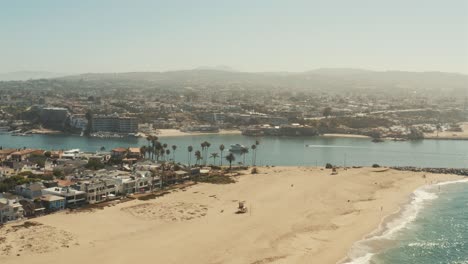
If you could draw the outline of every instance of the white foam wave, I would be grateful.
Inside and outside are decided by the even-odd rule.
[[[384,221],[376,231],[369,237],[355,243],[348,255],[352,260],[344,264],[368,264],[377,250],[372,248],[372,243],[391,239],[416,219],[419,213],[424,207],[426,202],[438,198],[437,194],[430,191],[433,189],[433,185],[431,186],[423,186],[413,192],[411,196],[411,201],[401,209],[396,218],[388,222]]]
[[[352,261],[344,263],[342,264],[365,264],[369,263],[372,258],[375,255],[372,253],[366,253],[365,255],[354,259]]]
[[[371,236],[355,243],[348,255],[351,260],[343,264],[369,264],[372,258],[377,252],[378,249],[372,248],[371,244],[380,241],[390,240],[402,230],[408,226],[412,222],[416,219],[419,213],[424,207],[428,201],[439,198],[436,192],[438,187],[451,184],[464,183],[468,183],[468,178],[463,178],[465,179],[443,182],[438,183],[431,185],[427,185],[419,188],[412,193],[410,202],[401,209],[396,218],[391,221],[383,221],[379,228],[370,235]]]

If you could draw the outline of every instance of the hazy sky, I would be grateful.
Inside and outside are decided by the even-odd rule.
[[[468,73],[468,0],[308,0],[304,1],[246,0],[141,1],[97,0],[0,0],[0,72],[35,70],[73,73],[86,72],[157,71],[193,68],[201,66],[226,65],[241,71],[303,71],[323,67],[349,67],[379,70],[444,71]]]

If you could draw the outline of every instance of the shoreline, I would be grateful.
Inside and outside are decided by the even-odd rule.
[[[215,135],[242,135],[241,131],[236,129],[230,130],[221,130],[218,132],[183,132],[177,129],[158,129],[156,136],[161,137],[175,137],[192,136]],[[464,141],[468,140],[468,133],[460,132],[455,135],[440,135],[438,136],[430,134],[425,134],[421,140],[460,140]],[[80,136],[80,134],[61,131],[56,130],[40,129],[33,129],[28,131],[32,135],[52,135],[75,136]],[[326,133],[321,135],[317,135],[316,137],[323,138],[352,138],[371,139],[371,137],[365,135],[355,134],[330,133]],[[397,138],[397,140],[393,138],[382,138],[386,141],[408,141],[408,139],[401,138]],[[145,134],[138,136],[140,138],[146,138]],[[258,136],[261,138],[262,136]]]
[[[468,178],[466,176],[461,179],[456,179],[423,185],[419,187],[411,193],[406,202],[402,203],[394,213],[384,216],[379,226],[360,240],[355,242],[348,252],[347,256],[338,262],[340,264],[363,264],[367,263],[376,255],[382,252],[386,247],[382,246],[378,241],[392,240],[399,235],[398,232],[405,228],[409,224],[416,220],[418,216],[427,206],[425,203],[431,200],[439,199],[441,195],[435,194],[436,188],[441,186],[468,182]],[[365,251],[361,250],[365,247]]]
[[[375,231],[386,217],[395,213],[399,207],[407,201],[413,192],[428,181],[447,181],[466,178],[452,175],[364,168],[338,168],[338,175],[331,175],[331,171],[317,167],[259,167],[260,173],[255,175],[245,175],[237,177],[237,183],[224,185],[198,184],[183,190],[172,191],[169,195],[146,201],[131,201],[88,213],[74,213],[72,217],[65,212],[29,220],[72,233],[79,245],[39,255],[24,253],[19,257],[0,257],[6,263],[49,263],[54,259],[68,256],[72,264],[92,260],[91,256],[95,256],[103,263],[111,263],[117,259],[147,262],[152,254],[135,254],[134,252],[154,252],[163,263],[183,263],[187,259],[192,259],[192,263],[262,263],[267,260],[282,259],[287,263],[308,263],[312,260],[322,263],[336,263],[346,257],[353,245]],[[245,200],[250,212],[244,215],[233,215],[238,199]],[[181,246],[178,239],[183,239],[189,248]],[[209,253],[200,256],[201,251]],[[170,252],[179,252],[176,256]],[[226,242],[220,244],[219,239]],[[183,220],[188,217],[193,220]]]
[[[156,136],[161,137],[171,137],[190,136],[211,135],[241,135],[241,131],[239,130],[219,130],[219,132],[183,132],[177,129],[158,129],[157,132]]]
[[[365,135],[353,134],[339,134],[325,133],[327,134],[319,135],[319,137],[342,138],[363,138],[370,139],[371,137]]]

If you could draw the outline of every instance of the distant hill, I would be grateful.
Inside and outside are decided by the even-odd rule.
[[[58,73],[43,71],[16,71],[18,72],[0,73],[0,81],[20,81],[36,79],[46,79],[55,78],[67,75],[67,74],[62,73]]]
[[[202,88],[215,89],[236,89],[240,90],[261,89],[272,89],[306,91],[348,92],[348,91],[371,90],[390,93],[414,91],[425,92],[453,92],[459,95],[466,95],[468,87],[468,75],[454,73],[434,72],[375,71],[356,69],[336,68],[320,69],[304,72],[239,72],[223,66],[213,68],[202,67],[197,69],[161,72],[94,73],[89,73],[65,76],[54,73],[46,73],[26,72],[9,75],[9,79],[24,80],[42,78],[52,78],[42,81],[32,80],[19,85],[26,87],[61,87],[61,89],[97,88],[102,89],[112,88],[121,89],[168,89],[175,90],[190,87],[194,89]],[[17,84],[0,83],[0,87],[17,87]]]

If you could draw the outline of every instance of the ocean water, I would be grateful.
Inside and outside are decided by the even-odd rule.
[[[362,241],[356,242],[349,254],[351,259],[345,262],[349,264],[468,264],[468,180],[463,179],[459,181],[423,187],[415,191],[411,198],[411,202],[404,206],[398,214],[387,219],[379,229]]]

